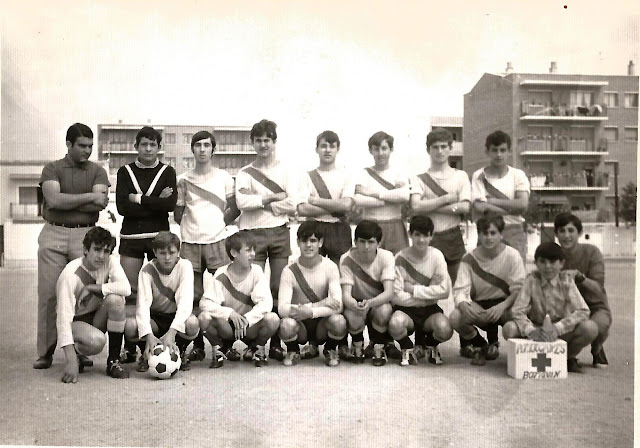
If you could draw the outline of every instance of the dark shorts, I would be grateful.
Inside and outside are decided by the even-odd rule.
[[[226,252],[225,240],[217,242],[208,244],[182,243],[180,250],[180,256],[190,261],[195,272],[203,273],[205,269],[212,273],[217,269],[231,262]]]
[[[265,262],[267,258],[287,258],[292,254],[290,238],[290,229],[285,225],[273,228],[268,228],[250,229],[249,232],[256,238],[255,262]]]
[[[151,312],[150,315],[152,321],[155,322],[158,327],[158,331],[155,335],[156,337],[160,337],[164,335],[170,328],[173,321],[175,317],[175,313],[167,313]]]
[[[73,321],[74,322],[84,322],[90,325],[94,326],[94,319],[97,312],[97,310],[78,316],[74,316]]]
[[[381,244],[382,248],[390,251],[394,254],[398,253],[401,250],[409,246],[409,242],[406,225],[400,218],[396,220],[386,221],[381,221],[377,222],[381,228],[383,234]]]
[[[135,239],[120,238],[119,255],[144,260],[146,254],[147,260],[151,260],[155,258],[155,255],[153,251],[152,244],[153,238]]]
[[[324,318],[314,318],[310,319],[306,319],[300,322],[304,326],[306,330],[307,336],[307,340],[311,342],[317,342],[318,338],[317,337],[317,329],[320,321]]]
[[[465,255],[466,251],[462,234],[461,227],[457,226],[441,232],[435,232],[430,244],[431,246],[436,248],[442,252],[448,265],[454,263],[460,262],[461,258]]]
[[[497,299],[492,299],[480,301],[476,303],[486,310],[505,301],[507,298],[499,298]],[[482,325],[476,325],[477,327],[486,332],[492,329],[497,329],[498,325],[502,325],[502,317],[498,321],[491,324]]]
[[[323,234],[323,244],[320,250],[321,255],[328,257],[337,263],[342,255],[348,251],[352,246],[351,226],[346,222],[338,222],[333,223],[325,222],[317,222]]]
[[[394,313],[396,311],[400,311],[408,315],[412,320],[414,324],[414,328],[423,328],[425,323],[428,318],[435,314],[441,313],[444,314],[443,310],[436,304],[423,307],[415,307],[393,306]]]

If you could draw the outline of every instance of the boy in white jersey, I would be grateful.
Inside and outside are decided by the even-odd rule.
[[[76,383],[83,366],[79,361],[78,355],[95,355],[101,352],[107,340],[103,334],[107,330],[109,343],[106,374],[114,378],[129,378],[129,373],[120,366],[119,359],[125,325],[125,298],[132,292],[125,273],[116,258],[111,253],[117,240],[106,230],[96,226],[87,232],[83,240],[84,256],[71,261],[63,270],[56,284],[57,306],[57,323],[58,341],[65,354],[66,363],[61,380],[66,383]]]
[[[402,207],[410,200],[409,178],[400,171],[392,169],[389,163],[394,141],[393,136],[381,131],[372,135],[368,142],[369,151],[374,158],[374,166],[366,168],[356,175],[354,200],[357,206],[363,209],[363,218],[377,222],[382,229],[383,237],[380,247],[390,251],[395,254],[402,249],[409,246],[405,223],[402,219]]]
[[[436,128],[427,135],[426,144],[430,160],[430,167],[426,172],[411,178],[411,208],[413,213],[428,215],[434,223],[434,231],[431,245],[442,252],[447,263],[448,274],[452,283],[455,283],[461,259],[466,252],[460,226],[463,216],[470,211],[470,183],[467,174],[463,171],[452,168],[449,164],[449,157],[452,147],[453,136],[446,129]],[[424,356],[424,334],[421,328],[416,328],[416,341],[415,353],[418,359]]]
[[[318,356],[318,345],[325,343],[326,365],[335,367],[340,363],[337,348],[339,342],[347,335],[347,326],[345,318],[342,314],[342,295],[339,270],[336,264],[319,253],[324,241],[321,227],[317,221],[305,221],[300,226],[297,233],[297,241],[302,255],[283,271],[279,292],[279,301],[278,310],[281,318],[280,335],[288,349],[282,364],[289,366],[297,364],[300,359],[300,344],[310,343],[303,348],[302,355],[303,359],[309,359]]]
[[[440,353],[437,347],[439,343],[449,340],[454,332],[450,323],[437,302],[448,298],[451,290],[451,281],[447,272],[447,265],[442,252],[430,244],[433,233],[434,225],[429,217],[422,215],[416,215],[411,218],[409,232],[412,241],[412,245],[398,253],[395,258],[395,276],[394,289],[395,295],[392,300],[394,311],[389,322],[389,333],[399,344],[402,350],[401,365],[417,364],[418,360],[414,353],[413,344],[409,337],[412,332],[420,328],[425,336],[428,361],[433,364],[442,364]]]
[[[274,301],[274,312],[277,307],[278,288],[282,272],[288,262],[288,258],[291,254],[289,222],[289,215],[295,215],[297,205],[303,201],[297,191],[298,187],[294,179],[291,169],[280,162],[276,157],[276,124],[268,120],[262,120],[251,128],[250,137],[256,153],[256,160],[251,164],[242,168],[236,178],[236,197],[238,208],[242,211],[237,224],[241,230],[249,230],[256,240],[256,249],[255,260],[263,270],[268,257],[270,269],[270,287]],[[284,354],[278,334],[271,340],[269,357],[282,361]]]
[[[340,268],[344,313],[347,322],[348,330],[352,337],[352,356],[356,362],[363,362],[365,357],[363,346],[364,339],[363,332],[366,324],[368,327],[370,343],[373,347],[373,365],[380,366],[386,364],[385,344],[392,341],[387,332],[388,323],[392,313],[391,301],[394,295],[395,265],[393,254],[379,247],[382,239],[382,230],[377,223],[369,220],[363,220],[355,229],[355,246],[341,257]]]
[[[319,157],[319,167],[309,172],[302,182],[303,197],[308,198],[306,202],[299,204],[297,208],[299,216],[312,217],[319,222],[315,225],[322,231],[323,243],[320,248],[320,254],[329,257],[334,263],[338,264],[341,256],[352,247],[351,229],[345,215],[352,210],[354,204],[353,195],[354,184],[351,179],[351,174],[347,171],[336,167],[336,158],[340,148],[340,141],[338,135],[332,131],[323,131],[316,139],[316,152]]]
[[[530,185],[528,179],[523,171],[508,165],[511,149],[511,136],[501,131],[496,131],[487,136],[485,144],[486,152],[490,160],[489,165],[476,171],[472,176],[471,183],[471,201],[474,221],[488,212],[504,216],[505,228],[503,233],[504,243],[518,250],[524,263],[526,263],[527,248],[527,237],[523,227],[524,221],[522,214],[526,212],[530,193]]]
[[[226,226],[234,221],[240,213],[236,206],[234,180],[229,173],[212,165],[216,143],[215,137],[209,131],[203,130],[192,135],[191,148],[195,161],[195,168],[180,176],[177,183],[178,195],[177,204],[174,214],[175,221],[180,224],[182,242],[180,256],[191,261],[194,271],[194,291],[193,304],[195,316],[199,314],[199,305],[203,292],[203,274],[205,270],[213,274],[219,268],[230,262],[225,249],[225,239],[231,232]],[[202,361],[205,357],[204,342],[202,332],[194,340],[193,348],[188,356],[189,361]],[[240,355],[236,352],[226,353],[228,357],[238,359]]]
[[[225,242],[226,250],[232,262],[218,270],[212,278],[208,275],[203,296],[201,301],[200,326],[214,346],[210,368],[221,368],[235,340],[243,340],[248,346],[256,367],[265,366],[268,362],[265,350],[266,342],[277,332],[280,320],[276,313],[272,312],[273,303],[267,279],[261,267],[254,263],[256,242],[251,233],[245,230],[231,235]]]
[[[182,358],[181,370],[187,370],[191,367],[185,353],[186,348],[199,332],[198,319],[192,314],[193,300],[193,270],[190,261],[179,256],[180,242],[178,236],[168,231],[161,231],[153,240],[154,259],[145,264],[140,271],[138,282],[138,293],[135,319],[128,317],[125,330],[126,339],[142,342],[144,349],[136,370],[141,373],[148,369],[148,361],[150,352],[156,344],[161,343],[166,346],[177,346]]]
[[[477,221],[479,246],[464,256],[462,260],[453,292],[456,307],[449,316],[452,327],[459,333],[464,351],[463,356],[473,358],[472,365],[484,365],[486,360],[494,360],[499,356],[498,325],[503,325],[511,319],[510,310],[522,286],[525,276],[525,267],[516,249],[504,244],[502,240],[502,232],[504,228],[504,220],[500,215],[489,215]],[[477,327],[487,332],[488,343],[479,333]]]

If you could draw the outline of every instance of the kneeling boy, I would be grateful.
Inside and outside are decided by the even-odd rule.
[[[561,271],[565,262],[565,256],[561,247],[553,242],[542,243],[536,250],[534,257],[537,270],[528,275],[517,299],[512,308],[513,320],[503,326],[503,336],[507,339],[518,337],[524,337],[536,341],[553,342],[559,338],[567,341],[567,371],[575,373],[584,373],[576,358],[582,349],[591,343],[598,335],[598,325],[589,319],[589,308],[579,292],[571,273]],[[547,314],[552,325],[543,323]]]
[[[110,232],[100,227],[95,227],[87,232],[83,240],[83,248],[84,256],[71,261],[63,270],[56,284],[57,304],[57,324],[58,340],[65,354],[66,363],[61,380],[66,383],[76,383],[83,366],[78,359],[80,355],[95,355],[101,352],[106,342],[104,331],[108,332],[109,346],[106,374],[114,378],[129,378],[129,373],[120,365],[119,356],[125,325],[125,297],[131,294],[131,288],[125,273],[116,258],[111,253],[117,242]]]
[[[511,319],[509,312],[522,286],[525,276],[525,268],[518,250],[504,244],[502,234],[505,225],[503,218],[497,214],[478,219],[477,224],[479,246],[463,257],[453,291],[456,307],[449,317],[452,327],[459,333],[461,342],[461,354],[466,357],[473,357],[472,365],[484,365],[486,360],[494,360],[499,356],[498,325],[503,325]],[[487,332],[488,342],[479,334],[476,326]]]
[[[256,239],[249,231],[243,230],[227,238],[225,242],[226,251],[232,262],[218,269],[212,279],[208,276],[200,304],[201,312],[199,317],[200,327],[207,335],[213,346],[213,356],[210,368],[222,367],[227,355],[235,350],[231,347],[235,340],[243,340],[248,346],[248,352],[253,353],[252,359],[257,368],[268,364],[265,347],[268,340],[277,332],[279,324],[279,316],[272,311],[273,301],[269,286],[269,281],[259,265],[253,263],[255,257]],[[234,356],[231,360],[238,360],[240,357]]]
[[[448,298],[451,290],[451,282],[447,269],[447,264],[441,251],[430,245],[435,225],[429,217],[422,215],[416,215],[411,218],[409,230],[412,245],[398,253],[395,258],[395,276],[393,306],[394,311],[389,322],[389,334],[399,343],[402,353],[400,365],[417,364],[417,358],[413,351],[413,344],[409,337],[416,328],[424,331],[427,350],[427,360],[433,364],[442,364],[437,344],[449,340],[453,333],[450,322],[436,302]]]
[[[279,292],[278,311],[281,318],[280,336],[287,346],[287,351],[283,364],[289,366],[297,364],[300,359],[300,344],[304,344],[308,341],[310,345],[303,347],[302,358],[306,359],[318,357],[318,344],[325,343],[326,365],[336,367],[339,363],[337,348],[339,341],[347,335],[347,326],[345,318],[342,314],[342,294],[338,267],[333,261],[320,255],[319,251],[323,243],[322,229],[317,221],[306,221],[301,224],[297,233],[297,241],[301,254],[297,260],[287,266],[282,275]]]
[[[166,346],[176,345],[182,358],[181,370],[189,370],[190,364],[185,352],[187,346],[198,335],[199,327],[197,318],[192,314],[193,304],[193,268],[190,261],[179,256],[180,242],[178,236],[168,231],[162,231],[151,241],[155,258],[143,266],[138,277],[138,292],[135,321],[132,317],[127,319],[126,335],[127,339],[141,341],[143,354],[140,358],[136,371],[141,372],[148,370],[148,361],[150,352],[156,344],[161,343]]]

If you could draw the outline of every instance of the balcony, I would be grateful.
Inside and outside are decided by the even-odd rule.
[[[605,191],[609,189],[609,173],[605,172],[591,173],[582,171],[571,173],[545,173],[531,174],[529,178],[532,191],[555,191],[559,190],[568,191]]]
[[[541,135],[531,135],[520,140],[519,145],[521,149],[520,156],[534,156],[539,155],[550,156],[604,156],[608,155],[607,148],[607,141],[601,140],[596,148],[592,139],[586,139],[572,138],[562,135],[549,135],[545,136]]]
[[[541,120],[548,121],[586,121],[590,122],[597,121],[604,121],[608,120],[608,112],[606,106],[598,104],[590,105],[592,106],[572,105],[538,104],[534,104],[522,100],[520,121],[537,121]]]
[[[10,215],[13,221],[29,221],[38,222],[43,220],[41,213],[41,206],[38,204],[28,204],[10,203]]]
[[[452,149],[450,153],[450,156],[458,157],[462,157],[463,155],[463,142],[453,141],[452,144]]]

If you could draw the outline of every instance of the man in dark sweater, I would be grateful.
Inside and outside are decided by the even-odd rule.
[[[177,198],[176,175],[174,168],[158,161],[158,152],[161,145],[162,137],[158,131],[146,125],[137,133],[134,147],[138,152],[138,157],[134,162],[121,167],[117,174],[116,199],[117,210],[124,218],[120,234],[120,262],[131,285],[132,293],[127,299],[128,308],[134,311],[137,295],[138,275],[146,256],[148,261],[155,257],[152,247],[152,241],[159,231],[169,231],[168,213],[174,210]],[[120,361],[126,363],[135,362],[135,344],[127,341]]]

